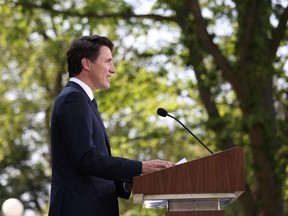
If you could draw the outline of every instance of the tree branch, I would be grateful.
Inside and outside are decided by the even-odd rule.
[[[232,70],[231,66],[218,47],[213,41],[211,35],[208,34],[206,23],[201,13],[201,10],[199,4],[199,0],[195,0],[191,1],[187,0],[187,5],[194,16],[195,26],[196,31],[199,39],[204,49],[212,55],[217,65],[221,70],[223,74],[223,77],[231,83],[233,87],[238,95],[241,91],[241,87],[239,84],[240,82],[236,79],[235,75]]]
[[[69,9],[70,10],[59,10],[55,9],[48,4],[36,4],[28,2],[18,2],[14,5],[19,5],[25,8],[29,8],[39,9],[58,14],[62,14],[68,16],[87,18],[98,18],[102,19],[107,18],[122,18],[126,19],[131,18],[139,18],[143,19],[145,18],[162,21],[171,21],[176,22],[176,20],[175,16],[163,16],[156,14],[135,14],[131,12],[113,13],[98,14],[93,12],[84,12],[82,13],[78,11]]]
[[[200,77],[207,72],[204,71],[206,70],[201,70],[199,66],[195,65],[194,69],[196,78],[197,80],[199,92],[201,100],[204,105],[209,117],[209,120],[214,121],[212,120],[216,120],[213,124],[209,124],[210,129],[212,129],[215,133],[216,134],[221,134],[225,129],[226,124],[225,123],[225,119],[221,117],[220,116],[215,100],[213,100],[213,98],[210,87],[209,87],[204,84],[204,80]],[[222,137],[220,142],[216,143],[217,147],[222,150],[224,150],[235,147],[233,140],[231,136],[227,135]]]
[[[284,37],[285,35],[285,31],[287,30],[288,12],[288,6],[287,6],[284,11],[282,15],[280,16],[278,26],[273,30],[272,35],[271,47],[270,51],[271,55],[271,59],[275,59],[275,56],[278,48],[281,41]]]
[[[198,85],[199,94],[202,102],[206,110],[209,117],[210,124],[207,124],[209,128],[214,131],[215,134],[221,134],[225,131],[225,127],[227,126],[226,122],[224,118],[220,116],[219,111],[211,90],[211,86],[204,83],[203,75],[208,76],[205,66],[203,66],[203,60],[204,58],[200,51],[197,47],[192,44],[189,48],[189,52],[193,54],[193,58],[188,59],[193,66]],[[224,136],[220,136],[220,140],[216,144],[218,149],[224,150],[235,147],[231,134],[227,134]]]

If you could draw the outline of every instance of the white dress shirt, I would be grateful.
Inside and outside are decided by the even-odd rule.
[[[87,84],[80,80],[74,77],[70,78],[70,81],[74,82],[80,85],[84,90],[88,96],[91,100],[91,102],[94,98],[93,92]]]

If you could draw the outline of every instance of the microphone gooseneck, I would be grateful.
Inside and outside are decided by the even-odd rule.
[[[160,116],[164,117],[168,116],[172,118],[182,125],[197,141],[213,155],[214,154],[203,142],[198,139],[198,137],[193,134],[182,122],[173,116],[167,113],[169,112],[163,108],[158,108],[157,110],[157,114]]]

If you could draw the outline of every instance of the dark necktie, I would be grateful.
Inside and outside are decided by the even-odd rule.
[[[95,98],[93,98],[92,103],[93,105],[96,109],[96,115],[102,127],[105,134],[105,137],[107,141],[107,148],[109,152],[110,156],[111,154],[110,146],[107,133],[105,127],[101,118],[98,112],[98,106],[96,101]]]
[[[96,115],[100,122],[104,130],[105,130],[106,132],[105,127],[102,120],[98,111],[98,106],[96,101],[95,98],[93,98],[92,103],[93,105],[96,110]]]
[[[97,111],[98,111],[98,106],[96,101],[94,97],[92,101],[92,102]]]

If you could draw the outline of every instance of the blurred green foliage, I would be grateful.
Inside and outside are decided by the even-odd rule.
[[[267,215],[266,200],[270,195],[277,200],[280,216],[288,213],[287,165],[288,161],[288,130],[287,49],[288,31],[277,28],[287,11],[280,1],[265,2],[258,8],[249,1],[231,1],[201,0],[200,5],[209,38],[201,31],[197,9],[196,1],[173,1],[169,0],[139,1],[41,0],[37,1],[21,0],[0,0],[0,52],[0,94],[0,204],[9,197],[20,198],[26,208],[43,215],[47,214],[51,172],[50,165],[49,126],[53,101],[68,80],[65,55],[67,49],[72,40],[82,35],[93,34],[108,35],[115,43],[114,60],[118,74],[113,77],[110,90],[95,92],[101,113],[109,134],[113,155],[142,160],[159,158],[177,162],[185,156],[189,161],[208,154],[178,123],[168,118],[164,119],[157,116],[156,111],[158,107],[163,107],[182,121],[205,143],[216,152],[235,146],[245,147],[247,192],[244,200],[240,200],[225,207],[226,215]],[[123,216],[146,215],[144,216],[165,215],[165,209],[146,209],[139,205],[133,205],[131,200],[120,200],[120,211]],[[262,189],[266,177],[271,177],[274,184],[268,186],[274,190],[269,192]],[[263,175],[265,170],[271,170],[271,175]],[[248,17],[252,19],[254,25],[250,26]],[[276,34],[280,37],[278,46]],[[279,51],[273,56],[274,49]],[[208,41],[214,44],[209,46]]]

